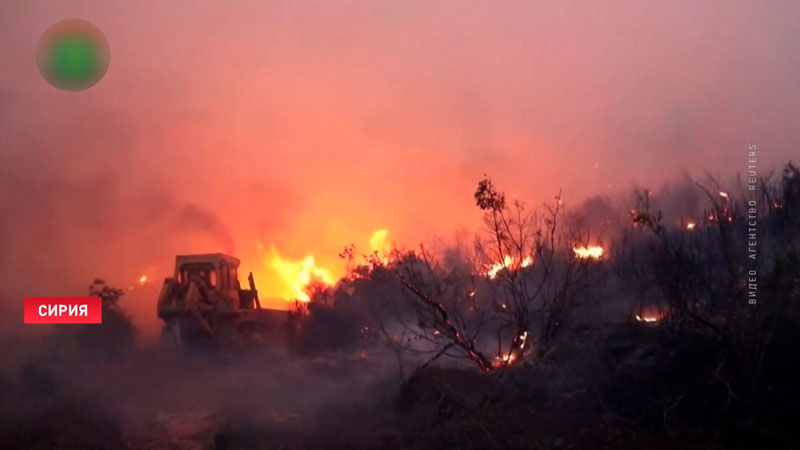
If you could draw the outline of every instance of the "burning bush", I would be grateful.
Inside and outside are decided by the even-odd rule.
[[[489,372],[521,360],[532,351],[535,342],[542,346],[553,341],[560,325],[574,307],[589,297],[591,283],[599,280],[603,269],[597,267],[597,257],[583,257],[574,253],[575,246],[590,247],[592,255],[602,255],[602,247],[589,245],[589,233],[560,223],[564,204],[558,196],[554,205],[545,205],[542,211],[528,211],[520,201],[508,207],[504,195],[487,179],[480,182],[474,196],[478,207],[484,212],[485,228],[477,239],[474,253],[461,249],[452,250],[446,255],[440,255],[423,245],[411,250],[396,248],[387,255],[366,255],[367,263],[352,269],[350,279],[340,282],[339,290],[367,305],[372,314],[372,327],[395,352],[402,372],[403,354],[426,355],[422,368],[442,357],[471,361],[482,372]],[[351,262],[354,258],[354,248],[350,247],[341,255]],[[383,292],[367,287],[374,282],[382,284]]]
[[[798,305],[800,297],[797,281],[800,277],[800,223],[797,212],[800,208],[800,172],[789,163],[779,179],[759,179],[759,200],[748,199],[745,189],[723,189],[715,179],[694,186],[706,198],[707,207],[699,214],[707,219],[691,228],[668,226],[661,211],[651,207],[651,195],[646,191],[636,191],[636,206],[631,212],[633,227],[626,232],[618,247],[614,267],[627,287],[641,297],[661,298],[664,321],[675,336],[700,335],[712,344],[713,351],[706,358],[715,369],[705,373],[711,386],[721,387],[726,398],[717,405],[725,411],[735,403],[761,395],[753,391],[763,373],[764,362],[777,328],[790,317],[787,313]],[[758,306],[748,303],[748,284],[753,273],[758,273]],[[748,242],[758,239],[758,257],[749,258]]]

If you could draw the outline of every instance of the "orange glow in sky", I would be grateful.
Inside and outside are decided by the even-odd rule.
[[[629,0],[593,8],[581,2],[521,2],[501,8],[490,2],[265,2],[260,0],[139,2],[49,2],[0,2],[0,54],[0,215],[2,222],[0,273],[15,275],[3,283],[8,300],[37,295],[84,295],[87,284],[97,276],[125,288],[146,272],[149,281],[126,294],[123,303],[143,329],[160,326],[154,308],[163,278],[172,274],[176,254],[223,252],[240,257],[242,282],[252,270],[266,307],[286,307],[286,297],[303,296],[292,279],[334,281],[345,272],[338,254],[349,243],[367,253],[472,233],[482,224],[471,194],[485,172],[510,195],[536,206],[560,191],[577,204],[588,195],[616,195],[636,183],[660,184],[690,167],[734,174],[744,162],[730,150],[759,135],[759,147],[772,149],[759,164],[769,168],[788,160],[800,143],[795,124],[800,59],[793,43],[800,41],[800,3],[787,1],[768,12],[752,2],[725,9],[705,2],[688,2],[678,9]],[[62,18],[84,17],[105,33],[113,57],[102,81],[81,92],[61,92],[42,79],[35,63],[35,47],[44,29]]]

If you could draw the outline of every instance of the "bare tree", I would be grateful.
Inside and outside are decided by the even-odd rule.
[[[508,205],[503,194],[497,190],[489,179],[482,179],[474,195],[478,207],[484,211],[484,230],[477,242],[478,252],[484,265],[491,268],[494,307],[500,322],[497,332],[500,364],[505,365],[524,357],[533,340],[530,336],[535,318],[543,321],[539,333],[539,341],[542,346],[548,345],[556,336],[559,326],[579,301],[586,299],[591,281],[590,259],[576,257],[572,249],[580,244],[585,247],[590,244],[590,231],[567,226],[563,220],[564,206],[559,192],[552,204],[544,204],[542,211],[528,211],[523,202],[515,201]],[[504,347],[503,336],[511,334]]]
[[[441,257],[433,254],[423,245],[413,250],[395,250],[389,261],[374,257],[370,263],[374,273],[386,274],[399,284],[407,301],[403,309],[395,311],[393,320],[402,326],[401,342],[390,336],[388,340],[397,351],[430,354],[425,366],[442,357],[468,359],[483,372],[488,372],[523,359],[529,353],[535,340],[533,336],[537,325],[540,345],[545,346],[554,339],[560,324],[580,301],[586,298],[591,280],[591,260],[576,257],[572,252],[573,245],[589,245],[588,233],[573,231],[562,223],[563,205],[559,195],[553,205],[545,205],[542,211],[529,212],[522,202],[515,202],[508,208],[503,194],[494,188],[490,180],[484,179],[479,184],[474,196],[478,207],[484,212],[484,228],[476,240],[476,259],[463,264],[444,263]],[[380,322],[379,327],[384,328],[386,323]]]

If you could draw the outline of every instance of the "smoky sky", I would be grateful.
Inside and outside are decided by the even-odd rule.
[[[122,287],[146,271],[156,281],[170,273],[175,253],[234,251],[268,288],[275,280],[258,249],[273,246],[292,259],[313,253],[321,264],[338,266],[337,251],[351,242],[364,248],[373,229],[388,228],[394,241],[413,244],[430,236],[478,226],[480,215],[470,200],[476,181],[486,172],[510,194],[537,204],[561,190],[568,205],[593,195],[611,195],[635,185],[659,185],[686,172],[702,170],[725,175],[745,170],[747,145],[758,144],[760,167],[774,167],[798,154],[800,4],[792,1],[641,2],[637,1],[465,2],[263,1],[31,1],[0,4],[0,190],[0,258],[5,304],[13,310],[24,295],[78,295],[95,275]],[[60,92],[39,77],[34,58],[36,41],[48,25],[65,18],[83,18],[104,31],[111,47],[111,66],[102,82],[83,92]],[[151,318],[156,285],[130,292],[126,299],[138,316]]]

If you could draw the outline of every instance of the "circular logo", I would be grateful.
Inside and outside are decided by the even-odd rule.
[[[110,51],[107,39],[99,29],[88,21],[77,19],[66,19],[58,22],[49,27],[40,38],[37,48],[37,62],[38,68],[43,78],[58,89],[73,91],[78,91],[86,89],[98,83],[103,77],[108,69],[110,58]]]

